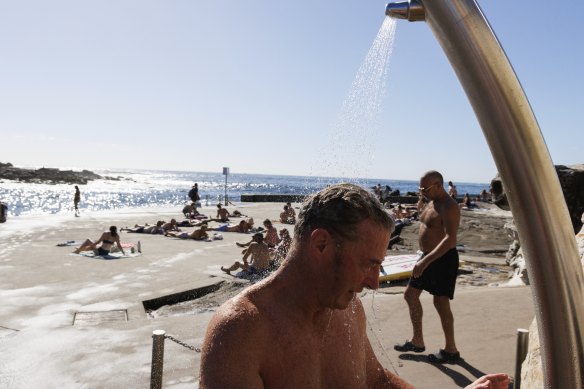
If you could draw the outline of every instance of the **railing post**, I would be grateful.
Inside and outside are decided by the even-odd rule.
[[[165,330],[155,330],[152,335],[153,341],[152,357],[151,374],[151,382],[150,389],[161,389],[162,387],[163,368],[164,350]]]
[[[521,385],[521,370],[522,364],[526,357],[528,349],[529,339],[529,331],[525,329],[517,329],[516,359],[515,366],[515,371],[514,384],[513,389],[520,389]]]

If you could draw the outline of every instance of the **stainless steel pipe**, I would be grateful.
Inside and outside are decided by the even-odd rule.
[[[419,0],[424,9],[425,19],[442,47],[457,75],[477,116],[503,182],[520,238],[532,286],[542,354],[545,388],[584,388],[584,276],[568,211],[556,172],[534,114],[508,59],[477,3],[472,0]],[[388,5],[385,12],[392,15],[395,9]],[[402,12],[409,16],[410,9]]]
[[[516,357],[515,368],[515,375],[514,380],[513,389],[521,389],[521,370],[522,364],[526,357],[528,351],[529,339],[529,332],[527,329],[523,329],[519,328],[521,329],[517,329]]]

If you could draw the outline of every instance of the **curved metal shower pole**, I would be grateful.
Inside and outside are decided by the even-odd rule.
[[[476,2],[472,0],[413,0],[409,2],[388,4],[386,11],[387,15],[410,20],[421,20],[420,6],[425,14],[425,19],[445,52],[465,91],[479,121],[504,185],[521,241],[534,294],[541,347],[545,388],[584,388],[584,276],[568,211],[556,172],[537,122],[521,86],[503,50]]]

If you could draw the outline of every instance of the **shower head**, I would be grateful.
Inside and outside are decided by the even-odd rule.
[[[406,19],[409,21],[425,21],[425,14],[424,9],[421,3],[417,0],[409,0],[401,2],[388,3],[386,7],[386,15],[395,18],[402,19]]]

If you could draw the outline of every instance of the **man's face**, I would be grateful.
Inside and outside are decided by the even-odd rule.
[[[377,289],[379,285],[379,278],[380,266],[384,259],[388,245],[390,236],[389,231],[381,227],[369,220],[365,220],[359,224],[355,231],[359,238],[352,242],[346,242],[337,248],[333,261],[334,283],[332,288],[333,294],[332,308],[341,309],[346,309],[357,293],[361,292],[364,288]]]
[[[420,181],[419,186],[419,191],[423,198],[427,201],[431,201],[433,197],[432,196],[433,192],[434,194],[435,186],[438,184],[435,182],[433,182],[426,178],[424,178]]]

